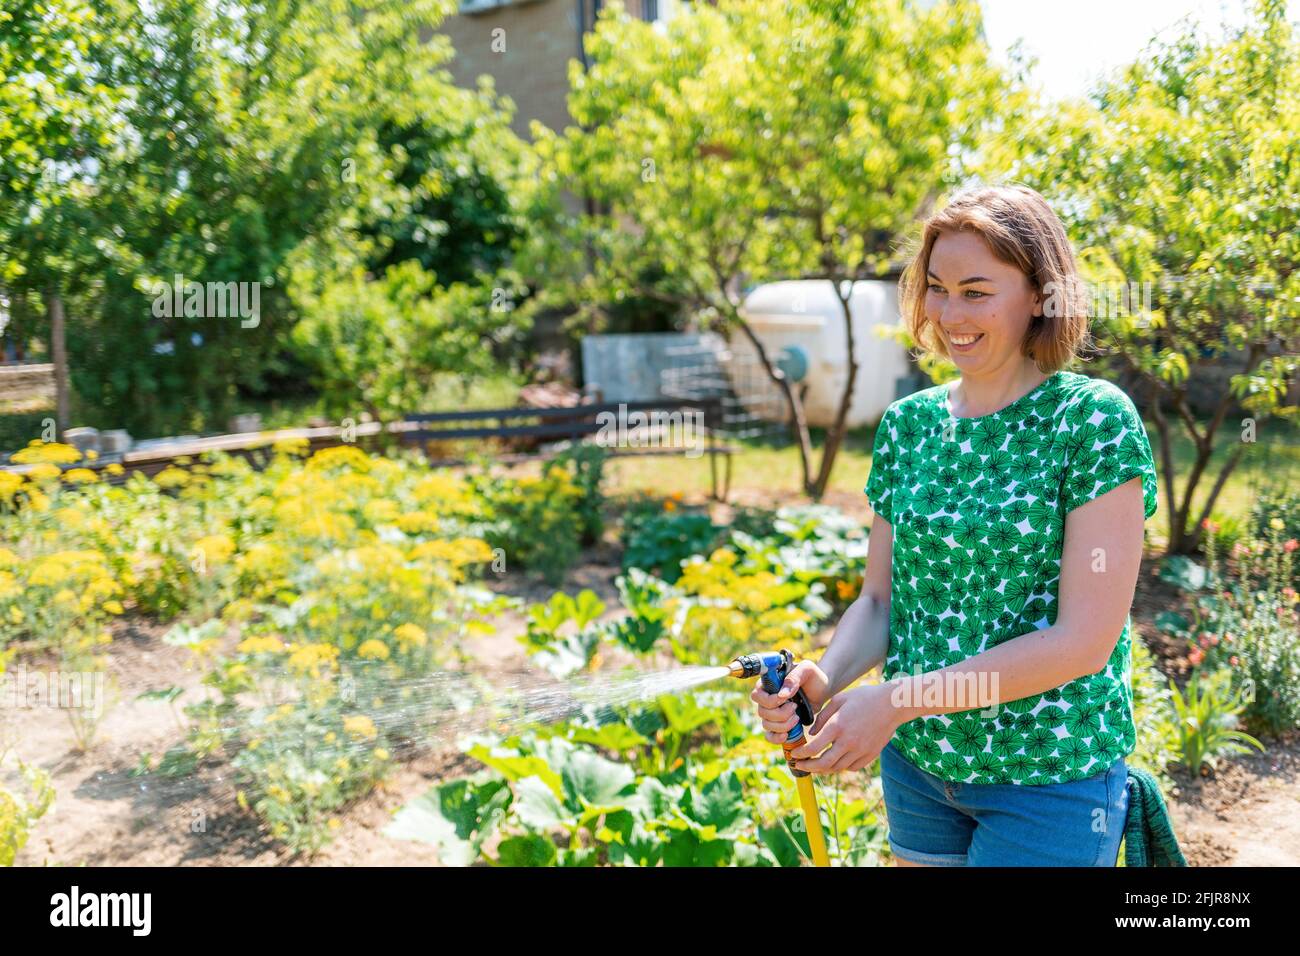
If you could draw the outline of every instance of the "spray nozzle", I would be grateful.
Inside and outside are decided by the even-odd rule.
[[[779,672],[781,682],[790,668],[787,664],[787,658],[791,665],[793,660],[788,651],[780,651],[761,654],[749,654],[736,658],[729,666],[729,676],[744,679],[766,675],[770,672]]]
[[[771,695],[779,692],[787,676],[794,666],[794,657],[788,649],[780,651],[746,655],[736,658],[729,666],[729,675],[738,678],[759,677],[764,690]],[[790,732],[788,744],[795,745],[803,738],[803,727],[813,724],[815,718],[811,705],[801,688],[791,698],[795,705],[798,721]],[[804,771],[795,771],[800,775]]]

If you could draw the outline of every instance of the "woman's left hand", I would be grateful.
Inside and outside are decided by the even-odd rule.
[[[902,712],[891,700],[892,683],[863,686],[835,695],[820,712],[807,733],[804,744],[790,752],[796,768],[811,773],[832,773],[860,770],[870,765],[879,755],[902,722]]]

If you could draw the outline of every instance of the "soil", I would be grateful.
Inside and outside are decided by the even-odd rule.
[[[133,775],[144,754],[159,755],[183,739],[181,707],[203,695],[202,672],[189,666],[190,651],[162,643],[167,627],[148,620],[120,620],[107,653],[110,686],[116,687],[116,702],[106,711],[93,746],[83,754],[62,711],[46,707],[0,707],[0,753],[8,741],[14,754],[49,770],[57,794],[54,808],[37,823],[17,862],[21,865],[436,865],[434,848],[387,837],[382,832],[395,811],[440,781],[475,770],[477,763],[451,747],[426,750],[401,763],[380,787],[343,810],[336,836],[315,858],[293,857],[266,834],[255,815],[236,806],[229,768],[209,769],[171,783]],[[1268,750],[1221,761],[1216,770],[1198,781],[1180,777],[1167,795],[1179,840],[1191,866],[1300,865],[1300,734],[1285,739],[1266,742]],[[1134,629],[1151,648],[1162,671],[1178,680],[1187,674],[1186,642],[1173,640],[1156,630],[1152,621],[1158,612],[1183,605],[1185,593],[1157,579],[1150,561],[1145,561],[1132,616]],[[524,673],[532,670],[518,638],[527,625],[519,609],[499,614],[495,633],[476,638],[469,648],[473,669],[489,673]],[[589,587],[607,605],[606,618],[622,614],[614,581],[619,571],[617,546],[607,541],[585,552],[585,563],[570,570],[560,588],[572,594]],[[557,589],[532,576],[511,574],[489,582],[492,590],[534,602],[546,600]],[[768,496],[736,488],[731,503],[770,506],[781,503]],[[866,518],[869,514],[859,496],[831,497],[826,502]],[[142,693],[174,686],[184,689],[177,701],[139,700]],[[29,658],[10,663],[11,673],[21,664],[30,675],[54,662]],[[710,505],[716,520],[727,519],[728,505]],[[601,651],[615,667],[624,661],[618,652]],[[230,649],[235,635],[227,634],[224,650]],[[829,641],[833,627],[819,637]]]

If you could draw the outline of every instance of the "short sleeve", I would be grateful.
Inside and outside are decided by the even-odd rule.
[[[892,487],[892,472],[897,438],[893,423],[895,406],[891,405],[886,410],[875,432],[870,474],[864,490],[873,511],[889,523],[893,523],[891,509]]]
[[[1110,383],[1099,381],[1067,416],[1071,429],[1067,442],[1067,469],[1063,483],[1062,500],[1067,513],[1136,477],[1141,479],[1145,517],[1150,518],[1157,510],[1157,479],[1149,437],[1140,416],[1131,400],[1122,390]]]

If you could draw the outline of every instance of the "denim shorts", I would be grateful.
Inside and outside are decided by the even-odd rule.
[[[918,768],[891,744],[881,752],[881,778],[888,823],[888,840],[895,855],[905,861],[936,866],[1116,866],[1128,808],[1127,767],[1123,758],[1093,776],[1076,781],[1037,785],[952,783]]]

